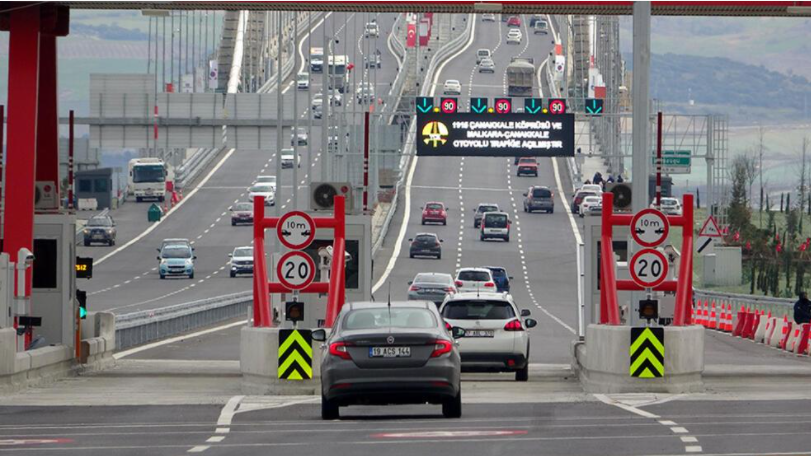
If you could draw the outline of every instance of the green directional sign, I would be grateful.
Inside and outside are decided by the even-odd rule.
[[[669,174],[689,174],[691,171],[691,150],[662,150],[662,172]],[[656,172],[656,155],[654,151],[652,155],[652,171]]]
[[[596,98],[587,98],[585,105],[585,113],[592,115],[602,115],[603,111],[603,104],[604,100]]]
[[[542,98],[524,98],[524,109],[526,113],[533,114],[537,114],[541,112],[542,106]]]
[[[478,113],[482,113],[487,111],[488,105],[488,98],[476,98],[472,98],[470,108],[471,112]]]
[[[434,107],[433,105],[434,101],[432,97],[417,97],[417,107],[418,111],[424,114],[432,111]]]

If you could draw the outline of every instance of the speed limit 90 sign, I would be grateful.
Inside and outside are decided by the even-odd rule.
[[[494,103],[495,107],[495,111],[499,114],[505,114],[512,112],[511,98],[497,98]]]
[[[442,99],[440,107],[443,113],[448,114],[452,114],[457,112],[457,107],[458,105],[457,100],[458,99],[454,98],[447,97]]]
[[[635,283],[644,288],[654,288],[664,282],[668,273],[668,262],[663,253],[654,249],[647,248],[639,251],[631,257],[630,272],[632,278]]]

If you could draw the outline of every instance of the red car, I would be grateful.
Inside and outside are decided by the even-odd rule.
[[[436,223],[440,223],[443,225],[447,225],[447,211],[443,202],[427,202],[423,208],[422,215],[422,226],[429,222]]]
[[[517,167],[517,176],[520,176],[524,174],[530,174],[536,177],[538,176],[538,163],[536,157],[523,157],[519,159]]]
[[[507,23],[507,27],[521,27],[521,21],[520,17],[516,16],[512,16],[508,19]]]

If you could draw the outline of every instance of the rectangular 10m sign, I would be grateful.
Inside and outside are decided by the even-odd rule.
[[[538,114],[516,113],[503,114],[483,113],[463,113],[447,114],[431,112],[417,114],[417,156],[486,156],[509,157],[538,156],[574,156],[575,142],[575,114]]]

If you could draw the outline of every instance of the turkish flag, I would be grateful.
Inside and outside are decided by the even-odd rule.
[[[407,47],[412,48],[416,46],[416,39],[417,31],[415,23],[408,23],[407,30]]]

